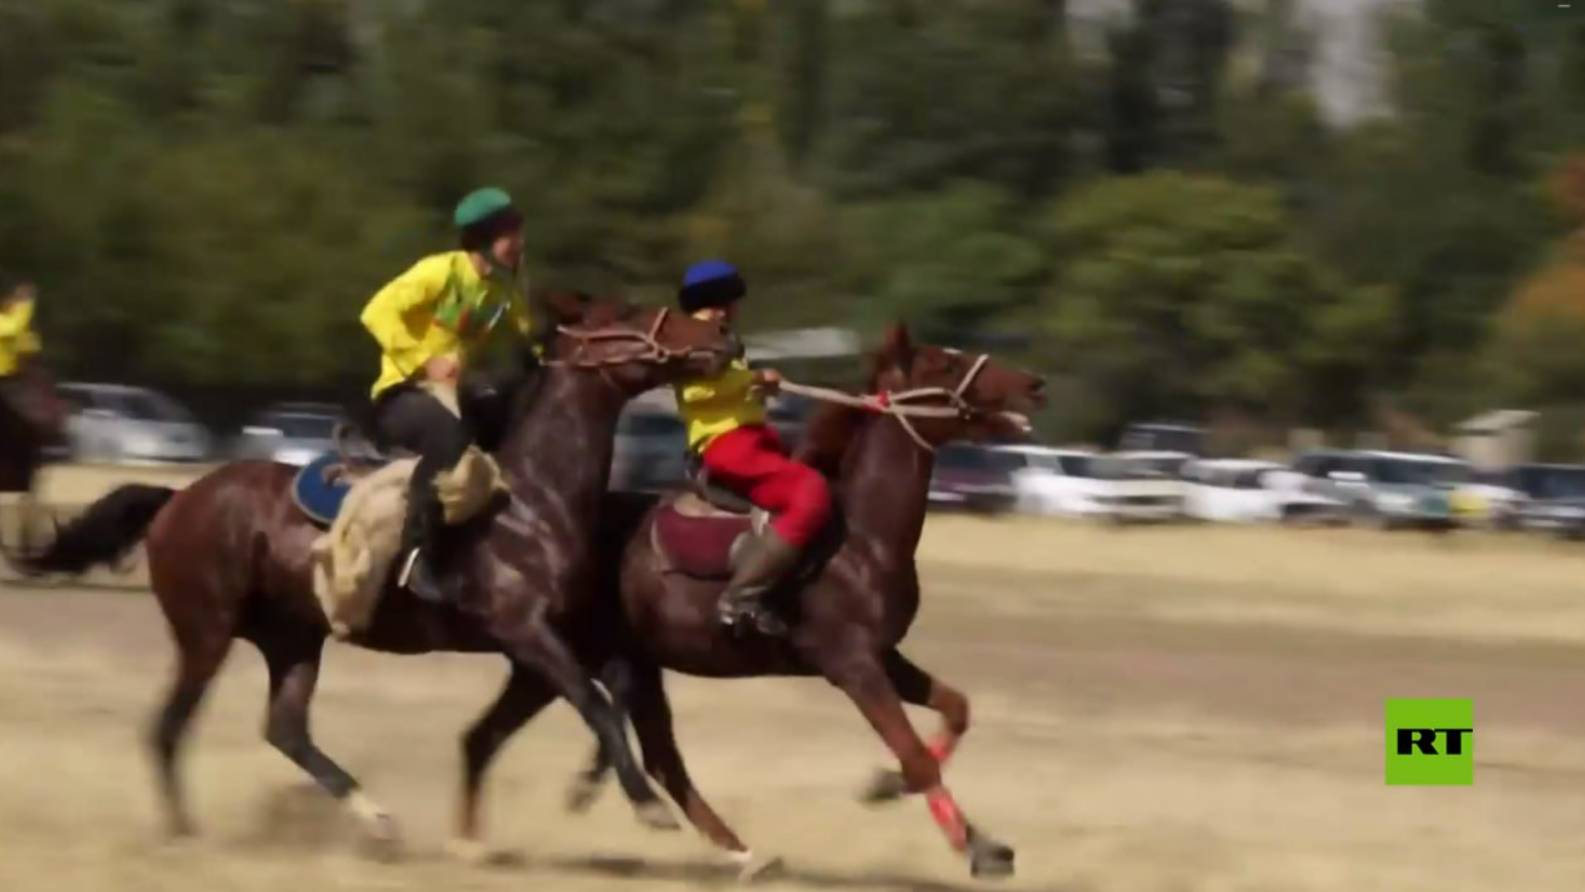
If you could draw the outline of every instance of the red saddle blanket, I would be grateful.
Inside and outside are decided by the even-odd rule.
[[[654,545],[673,570],[689,576],[706,579],[728,578],[731,574],[733,548],[740,538],[751,533],[752,521],[749,515],[727,513],[710,507],[691,494],[671,497],[658,509],[653,528]]]

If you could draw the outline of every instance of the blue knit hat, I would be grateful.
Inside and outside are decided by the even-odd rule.
[[[678,294],[679,306],[690,315],[700,309],[711,307],[725,307],[746,295],[746,284],[737,269],[723,260],[711,259],[693,264],[687,271]]]

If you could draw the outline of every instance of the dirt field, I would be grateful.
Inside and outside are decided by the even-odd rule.
[[[1270,890],[1577,890],[1585,887],[1585,550],[1515,538],[1190,527],[1112,530],[1064,523],[932,518],[923,548],[926,603],[909,652],[972,695],[976,722],[948,777],[970,817],[1019,848],[1019,874],[1005,887],[1073,892],[1266,892]],[[0,587],[0,888],[11,890],[445,889],[676,890],[732,880],[691,833],[653,835],[637,827],[612,789],[589,816],[565,816],[560,797],[590,738],[565,707],[557,706],[507,748],[490,782],[491,839],[521,857],[493,867],[463,866],[444,857],[459,733],[492,694],[503,673],[495,659],[441,656],[398,658],[332,648],[315,714],[318,738],[403,820],[408,857],[388,865],[360,856],[349,822],[304,789],[297,771],[260,740],[264,671],[252,649],[237,647],[209,702],[187,764],[204,837],[181,845],[161,842],[140,734],[170,667],[162,620],[152,600],[134,591]],[[702,789],[756,847],[787,859],[771,889],[947,890],[981,888],[944,846],[920,801],[869,811],[853,795],[885,753],[842,697],[818,682],[709,682],[672,678],[683,745]],[[1382,783],[1382,702],[1385,696],[1472,696],[1476,707],[1477,779],[1471,788],[1388,788]]]

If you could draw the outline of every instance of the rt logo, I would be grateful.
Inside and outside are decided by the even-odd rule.
[[[1472,785],[1474,770],[1474,738],[1472,701],[1468,699],[1399,699],[1387,699],[1385,707],[1386,744],[1385,780],[1388,785]]]

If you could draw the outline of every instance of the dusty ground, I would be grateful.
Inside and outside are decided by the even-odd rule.
[[[926,603],[909,651],[973,696],[976,724],[948,776],[972,818],[1019,847],[1019,874],[1006,887],[1077,892],[1316,890],[1580,890],[1585,876],[1585,550],[1520,539],[1185,527],[1117,531],[1066,523],[932,518],[923,548]],[[347,822],[303,790],[296,770],[259,740],[264,674],[255,652],[238,646],[210,700],[187,764],[205,837],[176,846],[160,842],[139,734],[168,672],[169,650],[156,604],[134,591],[0,587],[0,889],[435,889],[674,890],[729,880],[697,838],[641,831],[612,791],[588,817],[565,816],[559,798],[589,739],[565,707],[556,707],[508,747],[490,783],[491,838],[523,858],[494,868],[456,865],[441,854],[450,814],[457,734],[491,695],[503,672],[494,659],[439,656],[400,659],[333,647],[316,709],[317,736],[404,821],[409,857],[386,865],[361,857]],[[770,888],[946,891],[979,887],[941,843],[920,801],[869,811],[852,794],[884,754],[862,721],[835,692],[816,682],[707,682],[673,678],[683,744],[702,789],[756,847],[786,857],[788,869]],[[1473,696],[1477,723],[1477,780],[1473,788],[1387,788],[1382,781],[1382,698],[1393,695]]]

